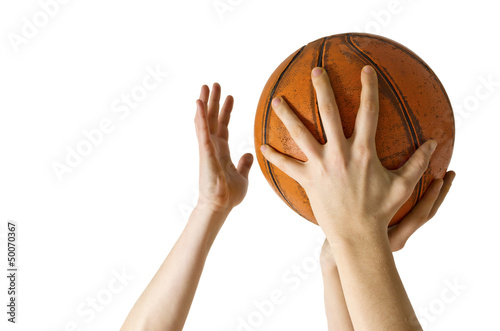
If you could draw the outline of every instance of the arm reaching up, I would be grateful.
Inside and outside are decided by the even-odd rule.
[[[312,70],[312,82],[316,92],[319,110],[327,140],[326,144],[320,144],[295,114],[282,97],[275,98],[272,103],[273,109],[307,158],[305,162],[280,153],[267,144],[260,147],[265,158],[299,183],[307,193],[312,210],[319,225],[325,233],[335,259],[349,313],[355,330],[385,331],[392,330],[402,331],[422,330],[394,263],[387,231],[391,219],[402,205],[410,198],[415,186],[428,166],[431,156],[437,145],[437,141],[429,140],[422,144],[401,168],[394,170],[385,169],[377,155],[375,137],[379,113],[378,84],[377,74],[373,68],[367,65],[361,71],[361,98],[353,134],[347,139],[344,134],[340,116],[329,77],[325,70],[319,67]]]
[[[402,249],[409,237],[420,227],[434,216],[444,200],[448,192],[455,177],[454,171],[450,171],[445,175],[444,180],[438,179],[431,184],[422,198],[407,216],[399,223],[393,226],[388,229],[388,236],[390,245],[392,252]],[[352,322],[346,304],[336,263],[330,246],[326,238],[321,253],[320,258],[324,287],[325,308],[328,326],[328,331],[342,331],[353,330]]]
[[[246,195],[248,184],[248,174],[254,158],[248,153],[242,156],[236,169],[231,160],[228,144],[228,125],[233,105],[232,97],[228,96],[219,114],[220,85],[214,84],[211,96],[208,86],[202,86],[200,98],[196,103],[197,107],[195,123],[199,147],[200,168],[199,183],[200,190],[198,203],[191,214],[184,230],[158,271],[133,307],[122,327],[122,331],[156,330],[175,331],[182,330],[195,294],[208,253],[220,229],[232,208],[239,204]]]

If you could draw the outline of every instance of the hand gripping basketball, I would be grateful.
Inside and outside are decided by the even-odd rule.
[[[325,144],[320,144],[290,108],[282,97],[274,98],[272,105],[275,113],[283,123],[296,143],[306,156],[308,161],[301,161],[276,151],[272,146],[262,144],[261,151],[266,159],[300,184],[306,192],[318,224],[326,231],[332,230],[337,233],[351,233],[355,231],[386,231],[391,219],[396,212],[410,196],[415,186],[427,167],[432,154],[438,144],[433,140],[429,140],[422,144],[405,164],[399,169],[389,170],[384,167],[377,156],[375,137],[379,112],[377,75],[371,66],[366,66],[362,69],[361,78],[362,87],[360,104],[353,134],[347,139],[344,135],[337,105],[328,74],[322,67],[313,69],[311,78],[317,97],[319,109],[327,139]]]

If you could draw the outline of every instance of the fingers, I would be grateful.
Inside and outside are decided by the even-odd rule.
[[[378,81],[377,74],[371,66],[367,65],[362,70],[361,77],[362,87],[360,105],[356,118],[355,128],[353,133],[355,141],[362,143],[363,145],[375,148],[375,138],[379,114],[379,104]]]
[[[202,101],[205,107],[206,110],[208,106],[208,102],[210,91],[207,85],[203,85],[201,89],[200,95],[199,99]]]
[[[200,152],[209,151],[213,151],[214,146],[211,140],[208,125],[207,113],[206,113],[204,101],[199,98],[196,102],[197,109],[195,119],[195,123],[196,131]]]
[[[272,147],[266,144],[261,146],[261,151],[263,155],[266,159],[277,167],[286,174],[296,180],[298,179],[303,168],[303,162],[300,161],[281,153],[277,151]]]
[[[336,144],[341,141],[345,140],[345,137],[342,126],[338,108],[328,74],[323,68],[319,67],[313,69],[311,73],[312,81],[316,94],[321,119],[328,141],[332,141],[332,144]]]
[[[218,139],[217,149],[218,149],[220,161],[225,168],[230,167],[235,167],[232,163],[230,155],[230,151],[228,143],[228,135],[229,137],[228,127],[230,116],[233,106],[234,101],[232,97],[228,96],[225,101],[222,108],[218,119],[217,136],[223,139]]]
[[[437,142],[431,139],[427,141],[418,148],[407,162],[400,168],[394,171],[399,174],[404,183],[409,186],[413,189],[416,184],[421,177],[427,168],[432,154],[437,146]]]
[[[214,83],[212,90],[212,92],[210,95],[210,99],[208,105],[208,117],[209,129],[211,134],[215,134],[217,132],[219,112],[219,103],[220,99],[221,91],[220,85],[218,83]]]
[[[433,217],[437,212],[439,208],[443,202],[448,193],[453,181],[454,181],[456,174],[452,171],[448,171],[445,176],[443,180],[444,181],[438,196],[429,214],[429,219]]]
[[[237,170],[244,178],[248,179],[248,175],[251,167],[253,163],[253,155],[249,153],[245,153],[240,159],[238,163]]]
[[[218,121],[217,135],[221,138],[228,140],[228,126],[230,119],[231,112],[233,108],[234,102],[234,100],[232,96],[227,96],[227,97],[221,109]]]
[[[272,102],[273,110],[285,126],[293,139],[308,158],[314,155],[318,155],[319,149],[321,145],[291,109],[283,98],[277,97]]]
[[[253,163],[253,156],[249,153],[242,156],[239,161],[237,169],[235,168],[231,160],[230,152],[228,142],[228,125],[230,120],[230,116],[233,108],[234,100],[232,96],[228,96],[225,101],[219,115],[219,106],[221,91],[219,83],[214,83],[211,95],[208,86],[203,85],[200,94],[200,99],[196,100],[197,110],[195,120],[196,131],[200,149],[200,153],[209,153],[213,155],[220,166],[224,169],[233,171],[236,170],[247,179],[248,174]],[[218,137],[223,139],[215,139],[214,134]]]
[[[431,218],[430,213],[440,193],[443,183],[443,179],[436,179],[430,185],[423,196],[409,213],[404,218],[401,222],[392,228],[389,229],[389,237],[392,250],[396,251],[401,249],[411,235]]]

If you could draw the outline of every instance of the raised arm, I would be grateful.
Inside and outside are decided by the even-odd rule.
[[[195,122],[199,148],[200,167],[199,186],[200,190],[198,204],[194,209],[180,237],[163,263],[128,315],[121,329],[135,331],[146,330],[179,331],[183,328],[209,251],[216,236],[231,210],[243,200],[248,186],[248,174],[254,158],[248,153],[242,156],[237,168],[232,164],[228,144],[228,125],[233,104],[232,96],[228,96],[219,114],[220,85],[214,84],[211,96],[207,86],[202,87],[200,98],[196,103],[197,107]]]
[[[327,320],[328,331],[352,331],[354,330],[345,299],[337,266],[327,239],[325,239],[320,256],[320,262],[322,274],[324,290],[325,311]]]
[[[450,171],[445,175],[444,180],[438,179],[431,184],[422,198],[407,216],[399,223],[389,228],[388,233],[389,241],[392,252],[402,249],[409,238],[415,231],[434,216],[448,193],[455,176],[454,171]],[[320,256],[320,261],[322,272],[324,287],[325,309],[329,331],[349,331],[353,330],[352,322],[348,311],[336,263],[330,246],[326,238]]]
[[[422,144],[404,166],[396,170],[387,170],[377,157],[375,142],[379,106],[377,75],[371,66],[364,66],[361,75],[362,90],[360,107],[357,114],[354,132],[351,137],[346,138],[342,128],[340,116],[328,75],[323,68],[315,68],[312,72],[312,80],[317,96],[321,117],[328,141],[323,146],[319,143],[280,96],[273,101],[273,108],[305,155],[308,160],[303,162],[280,153],[270,146],[263,145],[261,149],[267,159],[297,181],[305,189],[316,219],[326,235],[337,265],[345,298],[354,328],[358,330],[422,330],[420,326],[395,266],[386,229],[392,217],[410,196],[416,184],[426,169],[431,156],[437,145],[436,141],[430,140]]]

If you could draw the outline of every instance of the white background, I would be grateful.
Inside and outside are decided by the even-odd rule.
[[[0,330],[74,330],[117,330],[180,234],[197,197],[198,155],[194,126],[195,102],[202,84],[221,83],[223,96],[230,94],[236,99],[230,126],[230,145],[235,163],[244,152],[253,152],[253,124],[258,98],[270,74],[290,54],[306,43],[333,34],[355,31],[377,33],[400,42],[421,56],[439,76],[454,106],[457,125],[455,148],[450,168],[458,173],[452,189],[437,216],[411,238],[404,250],[395,254],[400,275],[422,324],[429,330],[499,330],[499,268],[498,161],[500,82],[498,34],[498,13],[491,0],[461,1],[402,0],[352,1],[303,1],[221,0],[232,9],[220,14],[214,7],[214,0],[172,1],[60,1],[57,12],[44,23],[41,5],[50,1],[23,0],[0,3],[0,225],[1,275],[5,274],[7,220],[17,221],[19,238],[18,323],[14,326],[6,322],[7,282],[3,275],[0,282]],[[246,200],[231,213],[211,251],[186,325],[185,330],[238,330],[239,320],[254,319],[252,330],[326,330],[321,277],[314,253],[322,237],[321,230],[290,210],[269,187],[255,161]],[[86,139],[82,132],[96,129],[103,118],[111,119],[114,129],[60,181],[51,166],[55,162],[65,163],[68,148],[75,148]],[[117,99],[141,85],[149,66],[169,73],[123,120],[112,108]],[[254,301],[268,300],[275,289],[284,293],[284,301],[260,321]],[[303,263],[309,271],[300,284],[287,282],[282,278]],[[43,25],[16,47],[11,40],[22,35],[27,21]],[[86,304],[91,297],[97,297],[98,312]],[[489,92],[481,81],[489,79],[497,83]],[[131,279],[115,282],[115,273],[124,273]],[[450,283],[459,283],[458,289],[450,290]],[[486,94],[478,100],[477,89]]]

